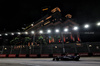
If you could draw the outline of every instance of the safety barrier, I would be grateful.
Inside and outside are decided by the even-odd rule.
[[[37,54],[29,54],[29,57],[34,58],[38,57],[37,56]]]
[[[8,57],[11,58],[15,58],[16,56],[16,54],[9,54]]]
[[[25,58],[26,56],[26,54],[19,54],[18,58],[19,57]]]
[[[60,54],[53,54],[53,57],[60,56],[62,55]]]
[[[61,56],[63,54],[17,54],[19,55],[15,54],[7,54],[9,55],[5,54],[0,54],[0,58],[17,58],[15,57],[22,58],[27,58],[25,57],[34,58],[47,58],[52,57]],[[90,56],[89,53],[78,53],[80,57],[86,57]],[[100,51],[99,53],[97,52],[93,53],[91,53],[91,56],[100,56]],[[66,55],[70,55],[74,56],[76,53],[66,53]]]
[[[79,53],[80,56],[88,56],[88,53]]]
[[[68,53],[67,55],[71,55],[74,56],[76,54],[72,53]]]
[[[48,55],[50,54],[41,54],[40,57],[45,57],[45,58],[50,56]]]
[[[97,53],[93,53],[93,56],[100,56],[100,51],[99,53],[95,52]]]
[[[7,55],[5,54],[0,54],[0,58],[6,58]]]

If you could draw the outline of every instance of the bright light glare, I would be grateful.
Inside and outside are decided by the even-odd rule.
[[[25,34],[28,34],[28,32],[25,32]]]
[[[2,36],[1,33],[0,36]]]
[[[32,34],[34,34],[34,31],[31,31]]]
[[[87,24],[83,27],[85,28],[89,28],[89,25]]]
[[[92,47],[92,45],[89,45],[89,47]]]
[[[22,27],[23,30],[26,28]]]
[[[33,26],[33,24],[30,25]]]
[[[11,33],[11,35],[14,35],[14,33]]]
[[[68,30],[68,28],[65,28],[64,31],[67,32]]]
[[[19,35],[22,33],[18,32],[18,36]]]
[[[3,48],[6,50],[7,50],[7,48]]]
[[[100,22],[99,23],[98,21],[97,26],[100,26]]]
[[[77,30],[78,30],[78,27],[76,26],[72,29]]]
[[[6,36],[9,34],[5,33]]]
[[[47,30],[48,33],[51,33],[51,30]]]
[[[44,32],[41,30],[38,32],[41,34]]]
[[[55,32],[58,33],[59,31],[59,29],[56,29]]]

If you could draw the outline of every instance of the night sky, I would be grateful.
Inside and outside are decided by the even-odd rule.
[[[50,10],[56,7],[59,7],[60,8],[62,12],[61,11],[63,18],[66,14],[70,13],[71,15],[72,13],[73,19],[75,19],[75,21],[81,25],[85,24],[86,23],[93,24],[99,21],[100,21],[100,4],[99,0],[93,0],[95,1],[89,0],[91,1],[80,0],[76,1],[78,0],[34,0],[36,1],[32,0],[33,1],[29,0],[15,0],[11,1],[7,0],[0,0],[0,33],[5,32],[14,32],[14,31],[16,32],[20,30],[21,31],[23,30],[20,28],[25,27],[27,26],[33,22],[37,21],[39,19],[48,12],[43,13],[42,10],[42,8],[48,7],[49,9]]]
[[[40,0],[32,1],[26,0],[28,1],[23,0],[25,1],[19,0],[10,1],[8,0],[0,0],[0,32],[5,31],[3,30],[8,31],[17,31],[17,29],[21,30],[21,28],[26,26],[32,23],[33,22],[34,22],[41,18],[44,13],[42,13],[42,8],[49,7],[50,10],[58,6],[61,10],[62,12],[62,16],[64,16],[69,13],[73,15],[73,19],[76,19],[77,21],[77,23],[81,24],[88,23],[86,22],[90,23],[94,23],[98,21],[100,21],[100,4],[99,0],[91,1],[75,1],[77,0],[73,1],[59,0],[52,0],[54,1],[48,0]]]

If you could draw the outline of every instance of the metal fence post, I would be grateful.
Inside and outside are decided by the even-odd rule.
[[[4,48],[4,46],[3,46],[1,54],[3,54]]]
[[[62,39],[63,49],[63,53],[65,53],[65,50],[63,38],[63,32],[61,32]]]
[[[10,53],[11,55],[12,51],[13,46],[11,46],[11,49]]]
[[[20,50],[19,54],[21,54],[21,48],[20,46]]]
[[[53,47],[51,43],[51,52],[53,55]]]
[[[75,46],[74,45],[75,49],[75,53],[77,53],[77,48],[76,44],[74,44]]]
[[[32,50],[33,50],[32,52],[34,53],[34,52],[34,45]]]
[[[42,45],[41,43],[40,50],[40,54],[42,54]]]
[[[29,47],[29,51],[30,49],[29,54],[31,54],[31,49],[32,49],[30,45]]]
[[[89,46],[89,44],[85,44],[87,45],[88,53],[90,53],[91,52]]]

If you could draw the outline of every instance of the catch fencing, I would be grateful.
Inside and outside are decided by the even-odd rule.
[[[89,42],[85,43],[75,43],[61,44],[51,44],[43,45],[45,44],[38,45],[26,46],[28,45],[23,45],[19,47],[13,46],[0,46],[0,54],[55,54],[70,53],[100,53],[100,42]]]

